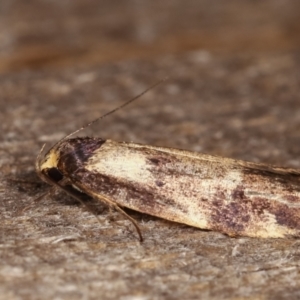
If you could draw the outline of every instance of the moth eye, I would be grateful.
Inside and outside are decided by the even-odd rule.
[[[49,168],[47,171],[47,175],[53,180],[56,182],[58,182],[63,179],[63,176],[57,168]]]

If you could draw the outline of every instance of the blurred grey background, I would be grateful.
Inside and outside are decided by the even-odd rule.
[[[300,41],[299,35],[300,27],[299,19],[300,5],[299,1],[287,0],[242,1],[238,0],[223,1],[193,0],[182,1],[178,0],[163,1],[139,0],[123,0],[119,1],[99,0],[65,0],[61,1],[51,0],[15,0],[0,2],[0,72],[28,68],[58,67],[77,64],[96,64],[118,60],[155,57],[165,54],[183,53],[187,51],[203,49],[219,54],[266,52],[273,53],[299,49]]]

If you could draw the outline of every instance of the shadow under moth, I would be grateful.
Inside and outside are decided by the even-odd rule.
[[[123,207],[172,221],[185,224],[199,228],[222,232],[230,236],[242,236],[266,238],[300,237],[300,170],[276,167],[176,149],[107,140],[99,138],[85,137],[70,138],[75,134],[93,123],[130,103],[150,89],[146,89],[143,93],[96,120],[68,135],[58,142],[43,156],[41,151],[36,161],[36,170],[41,179],[53,186],[59,187],[75,198],[82,202],[80,197],[82,193],[102,202],[122,213],[133,223],[142,242],[142,235],[137,222],[123,211]]]

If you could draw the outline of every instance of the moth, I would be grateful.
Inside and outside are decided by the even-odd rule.
[[[41,179],[53,186],[61,188],[82,203],[82,195],[86,194],[96,200],[100,201],[124,214],[134,225],[142,242],[142,235],[137,222],[123,211],[123,207],[168,220],[189,225],[202,229],[218,231],[232,237],[241,236],[269,238],[300,237],[300,170],[278,167],[209,155],[184,150],[108,140],[91,137],[70,137],[98,120],[135,100],[139,95],[118,108],[95,120],[65,137],[57,143],[43,156],[41,151],[36,160],[36,170]]]

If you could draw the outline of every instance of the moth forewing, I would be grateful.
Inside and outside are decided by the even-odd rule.
[[[120,143],[113,141],[87,137],[64,140],[50,151],[40,165],[41,172],[47,177],[54,176],[50,180],[54,181],[58,179],[57,172],[71,185],[92,197],[103,201],[107,204],[128,208],[165,219],[204,229],[216,230],[231,236],[275,237],[300,236],[300,173],[296,170],[280,168],[274,168],[269,166],[191,152],[182,150],[129,143]]]

